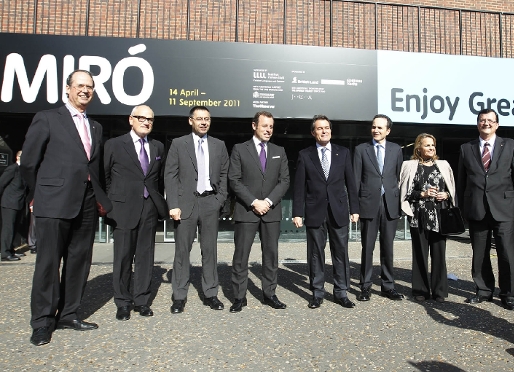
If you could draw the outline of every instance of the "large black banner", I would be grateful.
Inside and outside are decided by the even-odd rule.
[[[333,119],[348,120],[369,120],[377,111],[377,52],[365,50],[300,46],[143,39],[9,34],[0,34],[0,51],[1,79],[0,112],[30,113],[64,104],[66,98],[64,93],[65,77],[76,68],[90,70],[95,77],[95,99],[88,110],[91,114],[126,115],[133,106],[144,103],[152,107],[157,115],[187,115],[190,108],[195,105],[208,106],[213,116],[226,117],[251,117],[257,111],[266,110],[281,118],[310,118],[315,114],[324,114]]]

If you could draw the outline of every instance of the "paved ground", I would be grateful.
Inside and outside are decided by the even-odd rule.
[[[0,313],[0,371],[89,371],[93,370],[132,371],[213,371],[217,370],[280,371],[374,370],[387,371],[514,371],[514,312],[503,309],[497,297],[493,303],[485,303],[475,306],[465,304],[463,300],[473,292],[470,270],[471,253],[469,241],[459,241],[449,241],[447,255],[448,271],[458,277],[459,281],[450,281],[450,295],[447,302],[441,304],[430,301],[421,304],[410,300],[410,273],[411,263],[410,242],[397,242],[395,246],[397,289],[408,297],[405,301],[395,302],[378,296],[379,281],[375,280],[371,302],[363,303],[354,300],[358,292],[359,243],[350,243],[352,288],[349,296],[358,305],[353,309],[345,309],[333,303],[329,294],[320,309],[312,310],[307,307],[309,294],[305,262],[305,243],[281,243],[278,297],[288,305],[287,310],[275,310],[262,305],[259,276],[260,248],[255,244],[251,258],[252,264],[247,307],[239,314],[230,314],[228,308],[231,300],[230,265],[233,245],[225,243],[219,245],[220,298],[225,304],[226,310],[217,312],[203,306],[199,297],[200,273],[198,246],[193,249],[192,284],[185,313],[173,316],[169,311],[171,290],[170,281],[174,244],[158,244],[154,274],[153,302],[154,318],[143,318],[136,314],[127,322],[116,321],[112,294],[112,246],[108,244],[95,244],[93,264],[82,308],[83,317],[100,325],[98,330],[87,332],[59,330],[54,333],[51,344],[40,347],[33,346],[28,342],[31,334],[29,300],[34,259],[30,254],[20,262],[0,264],[0,285],[2,309]],[[327,292],[332,292],[331,264],[327,263]]]

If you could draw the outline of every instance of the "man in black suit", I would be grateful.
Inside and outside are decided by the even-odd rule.
[[[234,234],[235,249],[233,258],[232,279],[235,301],[231,307],[229,312],[239,312],[247,303],[246,295],[248,280],[248,262],[250,252],[257,230],[260,236],[262,253],[262,280],[263,302],[276,309],[285,309],[287,305],[279,301],[275,293],[278,279],[278,242],[282,215],[281,200],[288,189],[290,182],[287,157],[284,148],[268,142],[273,134],[274,120],[272,114],[266,111],[256,112],[252,122],[253,136],[249,141],[234,146],[231,155],[229,173],[229,184],[236,197],[234,216],[235,223]]]
[[[192,133],[173,140],[168,153],[164,178],[170,217],[174,220],[175,230],[175,253],[172,276],[172,299],[171,314],[178,314],[184,311],[190,280],[190,253],[197,229],[198,229],[202,259],[202,276],[203,304],[214,310],[223,310],[224,306],[217,296],[219,284],[217,268],[217,240],[220,211],[227,199],[227,175],[229,163],[228,153],[224,142],[207,134],[211,124],[210,110],[203,106],[195,106],[190,110],[189,117]]]
[[[348,232],[349,222],[357,222],[359,217],[359,202],[349,149],[330,143],[332,124],[325,115],[317,115],[313,118],[311,133],[317,143],[299,152],[294,187],[293,210],[293,223],[298,228],[303,226],[302,217],[305,217],[305,222],[307,233],[307,257],[310,286],[313,295],[308,305],[310,309],[319,308],[323,301],[325,293],[324,285],[325,281],[325,249],[328,233],[332,259],[334,282],[334,293],[335,302],[346,308],[351,308],[356,305],[348,298],[347,293],[350,286],[350,272],[348,252]]]
[[[399,176],[403,160],[401,146],[385,140],[391,131],[392,121],[387,115],[378,114],[373,119],[371,129],[372,141],[358,145],[355,149],[353,165],[359,199],[362,251],[361,255],[360,282],[361,292],[357,298],[360,301],[369,301],[371,294],[373,263],[373,253],[378,232],[380,232],[381,294],[393,300],[402,300],[404,296],[397,292],[394,286],[393,261],[393,244],[400,212],[399,189]]]
[[[89,274],[98,213],[104,214],[113,208],[102,187],[104,174],[100,170],[102,158],[102,126],[87,116],[86,109],[94,96],[94,82],[91,74],[84,70],[76,70],[69,75],[66,82],[67,104],[59,108],[38,112],[29,127],[23,147],[23,160],[20,167],[21,173],[29,188],[28,200],[33,201],[33,212],[35,216],[38,241],[38,252],[34,274],[31,298],[31,324],[33,331],[31,342],[37,346],[49,343],[54,328],[61,329],[67,328],[82,331],[96,329],[98,324],[84,322],[77,314]]]
[[[155,243],[155,236],[158,218],[164,219],[169,214],[163,195],[163,180],[165,149],[162,143],[149,137],[154,124],[154,112],[149,106],[143,105],[134,108],[128,120],[132,130],[128,133],[105,142],[104,165],[107,194],[113,205],[113,209],[107,216],[107,222],[113,225],[114,249],[113,274],[114,300],[117,307],[116,319],[121,320],[129,320],[132,308],[142,316],[154,316],[149,304],[151,292],[151,281],[154,261]],[[134,261],[134,280],[132,284],[132,265]],[[134,287],[130,294],[130,286]]]
[[[1,240],[1,261],[18,261],[23,254],[16,253],[13,244],[16,232],[16,228],[19,224],[25,204],[26,190],[26,185],[20,174],[19,168],[22,151],[18,151],[16,155],[16,162],[5,169],[0,179],[1,213],[2,217]]]
[[[468,222],[473,252],[472,265],[472,276],[476,286],[476,294],[465,301],[472,304],[493,300],[495,281],[490,259],[490,233],[495,239],[498,261],[500,297],[504,307],[510,310],[514,310],[514,183],[514,139],[497,137],[496,132],[499,126],[499,119],[497,113],[491,109],[485,109],[480,111],[477,117],[477,125],[480,137],[462,145],[460,151],[457,185],[457,200],[465,218]]]

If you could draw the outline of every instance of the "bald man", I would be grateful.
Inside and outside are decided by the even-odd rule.
[[[104,164],[107,194],[113,205],[113,209],[107,216],[107,222],[113,226],[114,248],[113,275],[114,301],[117,307],[116,319],[121,320],[130,320],[131,309],[146,317],[154,315],[150,307],[151,283],[154,259],[156,229],[159,218],[165,218],[168,212],[166,203],[163,196],[164,146],[161,142],[148,137],[154,126],[154,113],[150,107],[142,105],[134,108],[128,119],[131,129],[129,133],[109,140],[105,143]],[[130,289],[132,278],[132,265],[134,261],[134,280],[131,294]]]

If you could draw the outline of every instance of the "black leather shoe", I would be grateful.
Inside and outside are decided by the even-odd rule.
[[[224,304],[216,297],[218,296],[212,296],[214,297],[204,298],[203,303],[204,305],[209,306],[210,306],[211,309],[216,310],[223,310],[224,308]]]
[[[41,327],[34,329],[31,337],[30,340],[31,343],[36,346],[40,346],[46,344],[48,344],[51,340],[51,332],[49,327]]]
[[[37,248],[31,248],[30,251],[31,254],[36,254],[37,252]]]
[[[359,295],[358,294],[357,300],[362,301],[369,301],[371,296],[370,289],[371,288],[364,288]]]
[[[404,297],[405,296],[399,293],[398,293],[394,288],[389,290],[383,291],[382,289],[381,294],[381,296],[386,297],[392,300],[402,300]]]
[[[13,255],[19,258],[27,256],[26,255],[26,254],[22,252],[23,253],[14,253]]]
[[[152,310],[151,309],[148,305],[142,305],[138,306],[134,306],[134,310],[135,312],[139,312],[140,316],[142,316],[149,317],[154,315]]]
[[[277,296],[275,295],[274,295],[270,298],[264,296],[264,300],[263,303],[275,309],[285,309],[287,305],[278,300]]]
[[[172,306],[171,306],[170,310],[172,314],[178,314],[184,312],[184,310],[185,304],[187,300],[173,300]]]
[[[117,308],[116,318],[117,320],[126,321],[124,320],[129,320],[131,315],[130,316],[131,307],[129,306],[121,306]]]
[[[472,304],[476,304],[481,303],[485,301],[492,302],[493,298],[493,297],[492,293],[490,296],[481,296],[477,294],[476,295],[465,300],[466,303]]]
[[[20,258],[14,255],[8,255],[10,256],[3,257],[2,256],[1,261],[19,261],[20,259]]]
[[[347,297],[342,297],[338,299],[337,298],[335,302],[340,305],[346,308],[351,308],[355,307],[355,303],[354,303]]]
[[[86,322],[78,319],[74,319],[76,320],[68,321],[64,321],[62,320],[57,323],[57,329],[71,329],[79,331],[86,331],[96,329],[98,328],[98,324]]]
[[[509,310],[514,310],[514,298],[510,297],[506,297],[501,299],[501,302],[506,309]]]
[[[239,312],[241,311],[244,306],[247,306],[247,300],[245,296],[243,299],[235,299],[235,300],[229,311],[232,313]]]
[[[321,297],[319,297],[313,296],[309,302],[308,307],[312,309],[315,309],[320,307],[323,302],[323,298]]]

